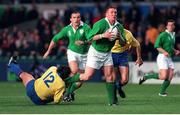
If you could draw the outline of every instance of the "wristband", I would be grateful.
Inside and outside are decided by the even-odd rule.
[[[101,35],[100,33],[99,38],[102,39],[102,34]]]

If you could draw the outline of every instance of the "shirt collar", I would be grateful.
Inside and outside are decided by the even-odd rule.
[[[76,31],[72,25],[72,23],[70,23],[70,25],[72,28],[75,34]],[[79,24],[78,28],[82,26],[83,26],[84,23],[81,21],[80,22],[80,26]]]
[[[82,26],[83,26],[84,22],[82,21],[80,21],[80,23],[79,27]],[[70,26],[72,26],[72,23],[70,23]]]
[[[175,32],[170,32],[166,29],[165,31],[171,35],[171,36],[175,36]]]
[[[115,25],[111,25],[108,19],[107,18],[106,16],[105,19],[108,23],[110,27],[113,26],[114,26],[118,24],[120,23],[116,20],[114,24]]]

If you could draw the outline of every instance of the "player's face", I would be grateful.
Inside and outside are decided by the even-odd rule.
[[[173,32],[175,28],[174,22],[168,22],[166,27],[169,32]]]
[[[117,14],[117,10],[114,8],[109,8],[106,12],[106,16],[111,24],[113,24],[116,20]]]
[[[81,19],[80,14],[81,13],[73,13],[71,16],[70,20],[73,26],[79,26],[80,24]]]

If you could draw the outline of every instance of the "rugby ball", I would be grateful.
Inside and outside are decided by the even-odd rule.
[[[117,27],[110,27],[109,30],[109,32],[112,32],[113,36],[111,39],[108,40],[113,41],[117,38],[118,34],[118,30]]]

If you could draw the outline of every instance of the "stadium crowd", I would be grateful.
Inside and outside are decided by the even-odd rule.
[[[20,10],[15,10],[11,7],[7,7],[1,14],[0,25],[0,56],[1,58],[9,56],[16,53],[21,56],[29,56],[35,53],[41,57],[47,49],[49,43],[54,35],[60,31],[62,27],[69,24],[69,16],[73,9],[70,8],[63,11],[65,15],[59,15],[59,10],[56,11],[56,14],[47,19],[43,15],[39,13],[35,6],[31,8],[33,9],[28,10],[22,6]],[[142,52],[142,56],[143,60],[151,61],[156,60],[157,53],[153,46],[156,38],[160,32],[164,31],[165,27],[165,22],[170,18],[175,20],[176,24],[176,46],[180,51],[180,16],[179,7],[174,7],[162,8],[158,7],[151,3],[150,10],[147,15],[143,15],[142,12],[136,4],[132,4],[128,11],[126,11],[120,6],[118,6],[118,19],[123,23],[124,27],[130,30],[138,41],[141,43]],[[100,20],[103,16],[103,9],[105,8],[97,4],[92,12],[82,13],[82,20],[92,26],[96,21]],[[67,54],[66,52],[68,41],[64,40],[60,40],[57,47],[52,51],[51,56],[56,55],[56,58],[59,59]],[[20,29],[16,24],[34,19],[38,20],[35,28],[33,28],[26,30]],[[131,55],[131,59],[134,60],[133,57],[136,57]],[[11,25],[12,29],[9,28]]]

